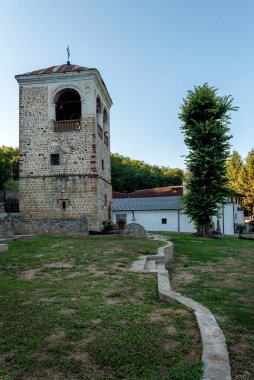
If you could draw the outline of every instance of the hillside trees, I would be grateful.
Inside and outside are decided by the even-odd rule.
[[[239,185],[239,177],[244,165],[243,161],[239,153],[235,150],[234,150],[228,159],[226,163],[226,170],[228,181],[227,187],[231,190],[235,191],[236,192],[240,192]]]
[[[254,217],[254,148],[248,154],[245,160],[243,160],[238,152],[234,150],[229,158],[226,165],[227,169],[228,185],[229,190],[231,190],[235,192],[243,195],[242,205],[244,209],[252,213],[252,217]]]
[[[229,112],[238,109],[232,105],[233,99],[229,96],[218,96],[216,88],[205,85],[194,87],[193,91],[188,91],[187,97],[183,101],[179,118],[183,122],[181,129],[185,136],[185,143],[189,149],[189,153],[185,159],[187,170],[191,173],[187,181],[187,186],[188,192],[184,199],[185,205],[185,210],[190,219],[195,222],[199,233],[204,236],[209,235],[210,231],[211,216],[218,214],[218,205],[223,199],[227,191],[226,186],[227,181],[226,174],[226,160],[228,156],[230,145],[229,141],[231,137],[229,133],[230,116]]]
[[[252,149],[248,154],[246,158],[245,164],[243,166],[239,174],[238,185],[239,192],[244,195],[243,200],[243,207],[247,210],[252,212],[252,217],[254,217],[254,149]]]
[[[4,189],[4,185],[7,181],[12,182],[9,180],[17,180],[19,171],[18,165],[19,161],[19,152],[18,148],[9,147],[5,146],[1,146],[0,149],[0,190]]]
[[[176,185],[181,185],[184,174],[182,170],[177,168],[161,167],[154,165],[150,165],[142,161],[130,159],[129,157],[125,157],[116,153],[111,155],[111,162],[112,182],[113,190],[115,191],[129,193],[134,191],[143,189]]]

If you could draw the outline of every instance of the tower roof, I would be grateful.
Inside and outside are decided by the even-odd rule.
[[[41,69],[29,72],[22,74],[17,75],[20,76],[27,76],[34,75],[53,74],[61,73],[76,72],[92,70],[95,70],[89,68],[77,65],[69,64],[63,64],[61,65],[52,66],[50,67]]]
[[[99,72],[96,68],[90,68],[82,66],[66,63],[68,64],[57,65],[17,75],[15,77],[19,84],[22,85],[41,84],[66,80],[95,78],[97,82],[105,96],[108,100],[108,105],[110,109],[112,101],[105,84]]]

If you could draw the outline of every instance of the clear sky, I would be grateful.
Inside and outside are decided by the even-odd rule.
[[[232,114],[232,149],[236,149],[244,158],[254,145],[254,0],[56,0],[0,0],[0,40],[1,44],[0,75],[1,84],[0,99],[0,145],[18,146],[18,85],[13,75],[55,65],[66,63],[66,46],[70,45],[71,63],[89,67],[96,67],[100,72],[106,84],[114,104],[111,109],[111,151],[153,164],[184,168],[184,160],[182,156],[187,153],[180,130],[180,122],[178,118],[179,108],[188,90],[197,85],[206,83],[219,89],[219,95],[233,95],[234,105],[239,106],[239,111]]]

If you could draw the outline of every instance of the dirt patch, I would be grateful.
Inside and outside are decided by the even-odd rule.
[[[74,278],[72,279],[79,277],[83,274],[85,273],[79,272],[74,272],[69,274],[65,277],[70,279]]]
[[[17,357],[18,353],[18,351],[16,350],[14,350],[7,353],[3,353],[5,354],[0,355],[0,364],[4,365],[5,364],[11,364],[12,361]]]
[[[171,325],[172,326],[167,326],[165,329],[165,331],[168,333],[166,334],[173,335],[174,335],[178,333],[178,330],[175,326]]]
[[[240,342],[232,346],[230,346],[230,350],[236,352],[243,352],[241,353],[251,350],[251,348],[252,348],[250,344],[244,342]]]
[[[151,312],[148,316],[150,321],[153,322],[165,322],[165,316],[163,314],[156,312],[152,313]]]
[[[167,351],[169,351],[173,350],[178,346],[178,342],[174,341],[169,340],[165,341],[162,343],[162,347]]]
[[[91,322],[96,325],[100,324],[102,321],[102,319],[98,318],[91,321]]]
[[[106,303],[109,305],[116,305],[121,303],[122,301],[122,299],[118,297],[109,297],[106,299]]]
[[[184,309],[179,308],[174,310],[175,314],[181,315],[182,316],[186,316],[186,317],[190,315],[190,312],[189,311]]]
[[[39,299],[40,302],[53,303],[57,301],[58,300],[57,297],[44,297]]]
[[[241,267],[243,264],[243,260],[237,258],[229,257],[227,259],[226,257],[223,261],[224,263],[229,264],[230,267],[235,266]]]
[[[75,309],[63,309],[59,311],[59,314],[62,315],[73,315],[77,312],[76,311]]]
[[[21,274],[20,279],[30,281],[34,279],[36,275],[41,269],[32,269],[25,271]]]
[[[63,342],[66,336],[65,332],[64,331],[60,331],[51,335],[47,338],[46,339],[47,342],[50,343],[56,344],[61,343]]]
[[[218,267],[214,264],[211,263],[207,265],[202,264],[204,265],[198,267],[198,269],[199,272],[204,273],[213,273],[215,271],[217,272],[218,271]],[[195,267],[194,268],[196,271],[197,269],[196,267]]]
[[[85,270],[90,273],[96,273],[98,269],[96,265],[90,264],[92,265],[87,266]]]
[[[51,269],[49,268],[56,269],[68,269],[73,267],[74,266],[70,263],[63,262],[59,261],[61,262],[50,263],[48,264],[44,264],[42,267],[34,269],[31,269],[23,272],[20,277],[21,279],[30,281],[35,279],[37,274],[45,269]],[[44,278],[45,277],[51,278],[50,277],[48,274],[44,274]]]
[[[175,283],[180,282],[188,283],[193,282],[196,278],[197,277],[193,274],[189,272],[185,271],[179,271],[174,277],[174,281]]]
[[[220,288],[233,288],[237,287],[240,288],[242,283],[241,280],[233,277],[234,278],[223,278],[213,281],[205,281],[205,284],[212,288],[218,288],[214,290],[216,291],[220,291],[219,287]]]
[[[229,319],[229,318],[230,317],[226,316],[215,315],[215,317],[217,321],[219,324],[228,323]]]
[[[75,352],[68,356],[67,359],[74,359],[80,361],[87,366],[92,366],[91,361],[91,357],[89,353],[85,351],[81,351],[79,352]]]
[[[120,267],[124,267],[125,269],[126,265],[124,262],[115,262],[114,265],[114,267],[118,267],[116,268]]]
[[[54,372],[52,371],[54,370],[45,369],[45,372],[43,374],[43,379],[46,380],[64,380],[66,379],[66,375]],[[37,377],[24,375],[20,380],[36,380],[39,378]]]
[[[61,262],[57,262],[46,264],[43,265],[43,268],[47,268],[60,269],[68,269],[73,267],[73,264],[64,262],[59,261]]]
[[[33,301],[26,301],[21,304],[23,305],[28,305],[33,303]]]
[[[191,350],[185,357],[185,358],[181,360],[179,364],[185,365],[188,364],[192,364],[196,362],[201,360],[201,358],[198,352],[194,350]]]

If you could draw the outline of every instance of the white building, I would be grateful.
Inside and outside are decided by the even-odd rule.
[[[113,210],[113,223],[118,225],[119,228],[124,228],[125,225],[134,222],[139,223],[145,227],[147,231],[185,232],[196,232],[195,226],[189,219],[183,210],[182,200],[182,196],[164,196],[134,197],[141,194],[131,194],[127,197],[121,198],[113,198],[113,202],[112,206]],[[241,201],[239,197],[235,196],[224,200],[226,201],[220,206],[220,216],[219,220],[215,215],[213,218],[214,229],[220,229],[221,233],[227,235],[234,235],[234,225],[237,223],[244,223],[243,211],[241,209]]]

